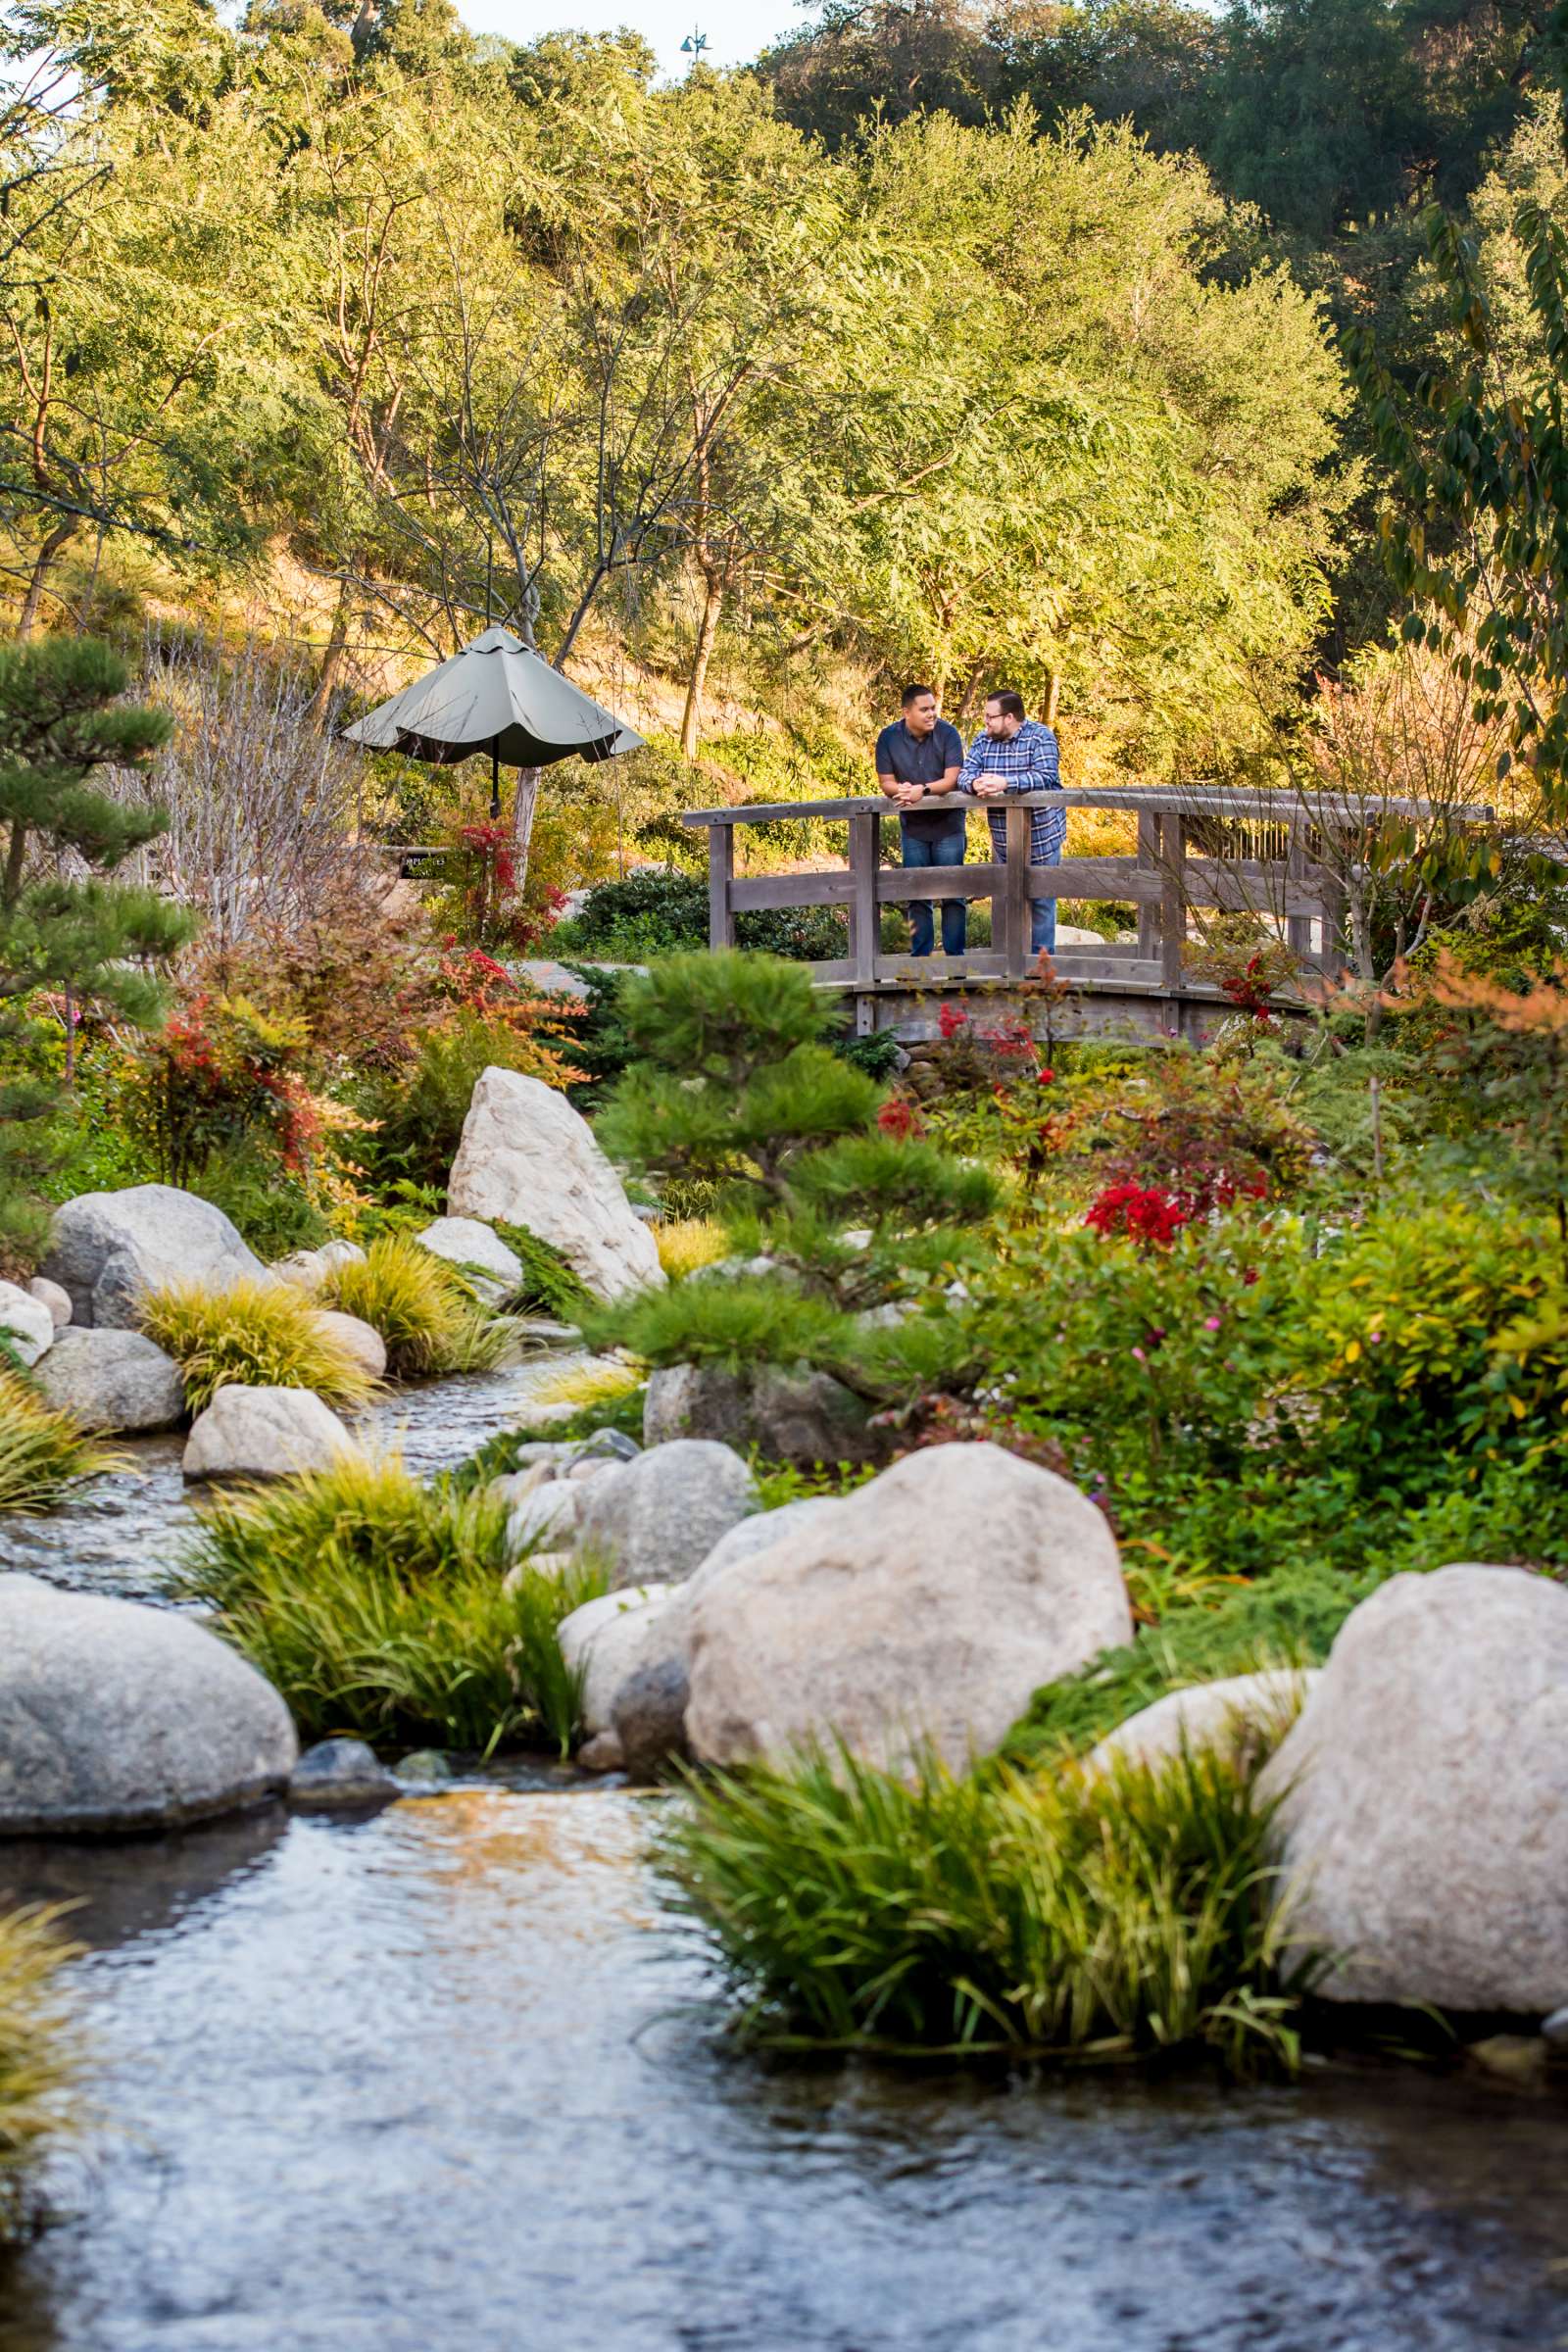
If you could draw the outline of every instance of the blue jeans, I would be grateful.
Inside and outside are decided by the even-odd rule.
[[[1031,940],[1031,955],[1037,955],[1043,950],[1049,954],[1054,954],[1056,922],[1056,899],[1034,898],[1030,903]],[[1058,849],[1051,858],[1033,860],[1037,868],[1041,864],[1059,864],[1062,852]]]
[[[906,831],[902,838],[902,862],[905,867],[956,867],[964,863],[966,849],[964,829],[960,826],[937,840],[912,839]],[[944,899],[941,918],[943,953],[954,957],[964,955],[966,940],[966,902],[961,899]],[[931,956],[934,944],[933,906],[930,902],[909,902],[908,909],[911,925],[910,954],[917,957]]]

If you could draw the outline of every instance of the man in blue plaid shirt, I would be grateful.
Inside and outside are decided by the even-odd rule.
[[[984,730],[975,737],[961,769],[956,789],[991,802],[1006,796],[1060,788],[1058,740],[1051,726],[1027,718],[1021,697],[1005,690],[986,699]],[[1066,827],[1065,808],[1032,808],[1030,865],[1059,865]],[[1056,905],[1054,898],[1031,899],[1031,953],[1054,951]],[[988,812],[995,860],[1002,863],[1005,857],[1005,816],[999,808]]]

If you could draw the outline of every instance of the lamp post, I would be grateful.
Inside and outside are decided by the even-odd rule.
[[[709,45],[708,36],[699,29],[695,29],[680,43],[681,53],[689,56],[694,67]]]

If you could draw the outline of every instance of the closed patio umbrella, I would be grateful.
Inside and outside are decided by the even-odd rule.
[[[368,748],[399,751],[423,761],[448,765],[487,751],[492,760],[492,814],[499,816],[499,769],[502,763],[519,769],[516,832],[519,850],[525,853],[539,769],[570,756],[601,761],[640,747],[645,739],[563,676],[505,626],[492,625],[457,654],[342,731],[346,738]]]

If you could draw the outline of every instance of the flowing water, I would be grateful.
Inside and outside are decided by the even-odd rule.
[[[88,1485],[60,1510],[43,1517],[0,1517],[0,1571],[20,1570],[64,1586],[146,1600],[161,1598],[165,1574],[189,1528],[203,1489],[186,1490],[180,1474],[183,1435],[114,1441],[124,1467]],[[355,1420],[356,1433],[373,1447],[399,1450],[410,1469],[421,1474],[452,1466],[496,1433],[524,1419],[531,1396],[587,1357],[556,1354],[538,1356],[495,1373],[435,1381],[393,1391]]]
[[[70,1899],[86,1955],[74,1971],[92,2025],[98,2120],[90,2154],[56,2180],[57,2225],[0,2268],[0,2352],[1464,2352],[1568,2346],[1568,2118],[1557,2098],[1393,2068],[1314,2068],[1298,2086],[1230,2090],[1206,2080],[1002,2080],[849,2066],[767,2066],[717,2036],[699,1961],[679,1946],[641,1857],[660,1801],[526,1770],[416,1797],[355,1822],[265,1811],[164,1839],[0,1845],[0,1899]],[[0,1563],[107,1591],[150,1590],[185,1516],[173,1446],[140,1446],[134,1468],[52,1522],[11,1528]],[[427,1390],[400,1406],[412,1463],[450,1461],[518,1412],[533,1371]]]

